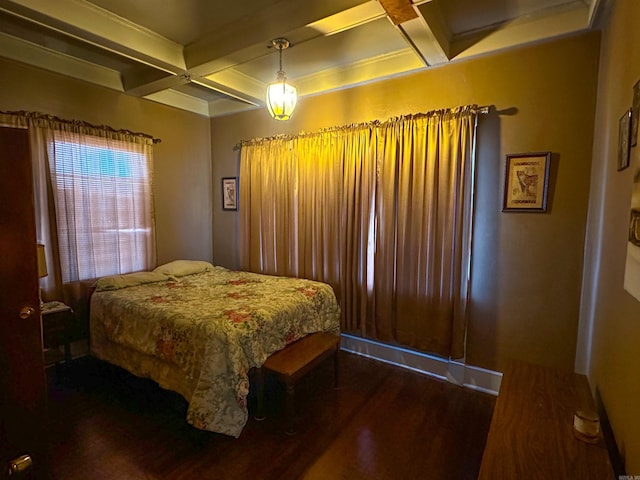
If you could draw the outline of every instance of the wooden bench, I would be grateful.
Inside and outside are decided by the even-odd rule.
[[[285,432],[290,435],[295,434],[295,413],[294,409],[295,399],[295,382],[316,367],[320,363],[333,355],[334,361],[334,385],[338,386],[338,355],[340,336],[328,333],[322,332],[308,335],[270,356],[264,363],[262,367],[256,370],[257,402],[257,412],[256,419],[264,419],[264,372],[271,373],[286,386],[285,412],[286,418],[286,425]]]
[[[594,445],[578,439],[573,430],[574,412],[581,410],[595,411],[593,399],[585,376],[521,362],[511,362],[504,373],[489,432],[478,479],[483,480],[546,479],[614,480],[614,474],[607,450],[601,435]]]

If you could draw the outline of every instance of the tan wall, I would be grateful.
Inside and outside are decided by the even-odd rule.
[[[70,119],[77,119],[100,125],[105,124],[114,128],[145,132],[161,139],[161,143],[154,146],[154,196],[156,215],[158,261],[162,263],[179,258],[210,260],[212,255],[211,224],[211,158],[208,118],[189,113],[72,79],[8,61],[0,60],[0,110],[18,110],[37,111]]]
[[[618,120],[631,105],[633,97],[633,86],[640,78],[640,32],[637,27],[640,16],[640,3],[635,0],[619,0],[608,4],[613,10],[608,12],[603,33],[592,173],[592,189],[585,261],[585,292],[583,296],[585,305],[581,326],[581,346],[577,361],[579,368],[590,370],[590,382],[599,392],[611,422],[619,448],[626,461],[627,474],[640,476],[640,303],[623,289],[629,213],[633,175],[640,166],[640,147],[631,148],[631,167],[621,172],[617,171]]]
[[[212,155],[214,178],[214,262],[230,266],[237,266],[237,213],[220,210],[220,177],[237,174],[238,154],[232,148],[239,140],[304,130],[311,131],[326,127],[472,103],[494,105],[502,112],[481,118],[479,127],[477,195],[471,317],[469,326],[467,363],[500,371],[511,357],[573,370],[576,345],[585,225],[588,197],[599,44],[599,33],[589,33],[468,61],[460,62],[381,82],[301,100],[292,121],[284,123],[271,120],[264,109],[213,119],[211,123]],[[553,165],[551,179],[550,211],[545,214],[500,213],[505,153],[553,151]]]

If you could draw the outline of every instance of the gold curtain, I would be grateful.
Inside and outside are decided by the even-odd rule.
[[[340,245],[339,241],[341,201],[343,194],[343,152],[346,132],[331,132],[325,135],[297,137],[293,139],[277,138],[243,147],[241,153],[240,180],[240,220],[242,232],[240,246],[241,265],[243,269],[272,274],[298,276],[318,279],[338,286],[339,279]]]
[[[464,327],[466,319],[467,283],[470,246],[472,152],[475,118],[470,109],[463,108],[388,122],[381,129],[379,162],[380,172],[376,201],[377,210],[375,272],[376,325],[379,340],[390,341],[446,356],[460,357],[463,353]]]
[[[355,125],[291,137],[279,137],[244,142],[241,150],[240,183],[241,263],[243,269],[273,274],[305,277],[331,283],[342,306],[342,331],[387,342],[396,343],[444,356],[463,357],[471,237],[473,162],[476,108],[472,106],[396,118],[389,121]]]

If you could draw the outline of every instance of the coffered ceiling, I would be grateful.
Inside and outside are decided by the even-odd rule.
[[[133,95],[212,117],[264,106],[264,96],[267,84],[274,80],[278,69],[278,51],[271,46],[271,39],[284,36],[292,46],[283,52],[283,66],[289,80],[296,85],[301,97],[361,84],[511,47],[592,28],[603,0],[413,0],[318,0],[110,0],[0,0],[0,56],[35,66]]]

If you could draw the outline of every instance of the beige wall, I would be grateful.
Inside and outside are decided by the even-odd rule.
[[[212,217],[211,180],[211,157],[208,118],[182,111],[146,100],[136,98],[83,82],[8,61],[0,60],[0,110],[18,110],[37,111],[70,119],[77,119],[100,125],[108,125],[114,128],[145,132],[161,139],[161,143],[154,146],[154,185],[153,189],[156,214],[158,261],[162,263],[179,258],[211,260],[212,253],[211,226]]]
[[[590,33],[435,68],[381,82],[301,100],[292,121],[285,123],[270,120],[265,108],[211,120],[214,199],[214,262],[233,267],[237,265],[237,213],[220,210],[220,177],[235,175],[238,169],[238,153],[232,148],[239,140],[304,130],[311,131],[325,127],[467,104],[494,105],[500,112],[481,118],[479,127],[477,195],[471,317],[469,326],[467,364],[501,371],[510,357],[573,370],[576,347],[584,237],[588,198],[599,45],[599,33]],[[553,151],[549,212],[545,214],[500,213],[505,153]]]
[[[609,3],[603,34],[593,159],[585,270],[584,302],[577,367],[590,373],[590,384],[599,392],[611,422],[619,448],[626,461],[627,474],[640,476],[640,303],[623,289],[629,213],[633,175],[640,166],[640,147],[631,148],[631,167],[619,173],[616,168],[617,152],[618,120],[631,105],[633,97],[633,86],[640,78],[640,32],[637,27],[640,16],[640,3],[636,0],[619,0]]]

